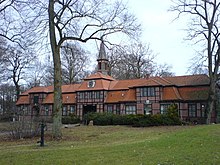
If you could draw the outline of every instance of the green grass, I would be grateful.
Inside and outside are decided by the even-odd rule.
[[[204,125],[202,126],[186,126],[164,127],[136,128],[121,126],[117,126],[91,127],[83,126],[72,128],[63,129],[63,139],[60,141],[53,141],[47,136],[45,143],[46,143],[46,147],[39,147],[39,144],[36,144],[37,139],[33,139],[13,141],[0,141],[0,164],[3,165],[13,164],[18,165],[32,164],[36,165],[38,164],[69,165],[67,164],[76,165],[97,165],[101,164],[108,165],[146,165],[150,164],[155,165],[175,164],[180,165],[192,164],[205,165],[213,164],[214,165],[220,164],[220,125]]]

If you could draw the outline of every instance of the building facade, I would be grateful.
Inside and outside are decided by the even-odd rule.
[[[85,78],[84,81],[79,84],[62,85],[62,97],[63,104],[62,115],[67,116],[71,114],[74,114],[82,119],[84,115],[90,112],[95,112],[102,113],[104,112],[122,115],[129,114],[165,114],[169,105],[175,103],[178,107],[178,113],[180,118],[185,121],[195,121],[201,123],[205,123],[206,106],[208,97],[209,85],[209,79],[207,75],[193,75],[169,77],[151,77],[139,79],[121,80],[116,80],[112,77],[108,75],[108,61],[105,52],[103,43],[101,43],[99,56],[97,61],[98,63],[97,72]],[[22,114],[32,117],[36,115],[39,115],[46,118],[51,118],[53,110],[53,86],[49,86],[45,87],[34,87],[21,94],[19,99],[17,102],[17,107]],[[211,121],[216,123],[216,112],[213,112]]]

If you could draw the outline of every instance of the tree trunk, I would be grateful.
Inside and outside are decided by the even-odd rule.
[[[61,71],[61,65],[60,52],[60,48],[57,44],[56,39],[55,27],[54,20],[54,0],[49,0],[48,12],[49,16],[49,23],[50,41],[53,56],[54,68],[54,96],[53,115],[53,125],[52,130],[53,134],[53,138],[58,139],[62,137],[61,129],[62,121],[61,122],[62,116],[62,92],[61,88],[62,84]]]
[[[53,137],[57,139],[58,137],[58,139],[62,137],[61,129],[62,123],[62,90],[61,88],[62,84],[61,71],[61,67],[60,52],[58,46],[53,53],[54,65],[54,98],[53,115]]]
[[[16,100],[18,100],[20,96],[20,87],[16,80],[14,79],[16,78],[13,78],[13,80],[16,90]],[[14,77],[16,76],[12,76]]]
[[[209,124],[211,123],[211,116],[213,111],[215,111],[215,107],[216,95],[216,88],[215,84],[216,80],[215,82],[213,75],[211,78],[210,76],[210,86],[209,97],[207,111],[207,116],[206,123]]]

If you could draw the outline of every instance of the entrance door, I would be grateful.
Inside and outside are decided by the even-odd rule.
[[[147,115],[152,114],[152,105],[150,104],[144,104],[144,114]]]
[[[85,105],[87,106],[83,106],[83,116],[88,113],[95,112],[96,112],[96,106],[94,105]]]

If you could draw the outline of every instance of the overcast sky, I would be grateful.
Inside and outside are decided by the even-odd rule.
[[[173,21],[177,14],[169,11],[168,10],[172,4],[171,0],[125,0],[128,1],[129,10],[133,12],[139,20],[142,25],[143,30],[142,41],[145,43],[150,43],[150,46],[154,53],[158,54],[157,57],[158,63],[164,63],[171,64],[173,67],[172,71],[177,75],[183,75],[190,74],[186,72],[192,61],[191,59],[195,54],[195,46],[189,41],[184,40],[185,37],[186,39],[187,33],[184,29],[188,28],[187,27],[187,21],[186,17],[180,19],[175,21]]]

